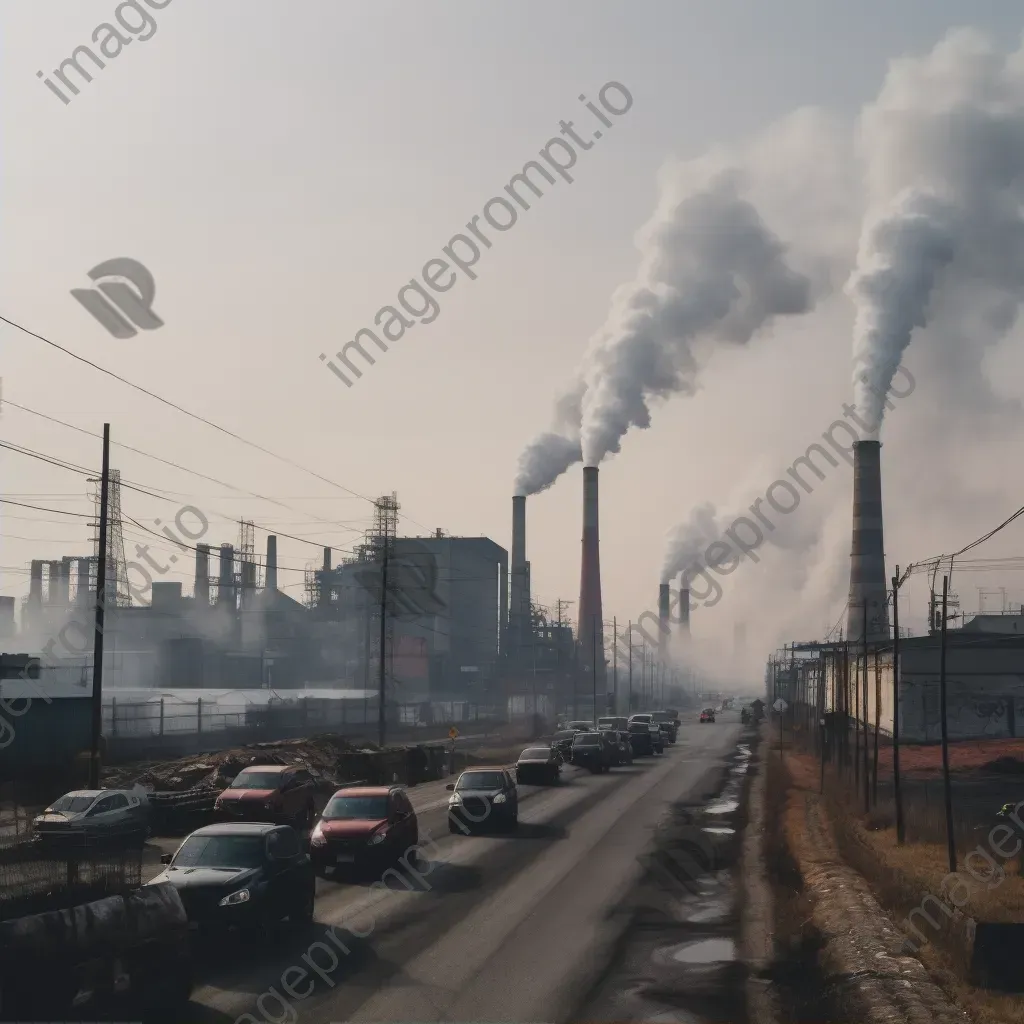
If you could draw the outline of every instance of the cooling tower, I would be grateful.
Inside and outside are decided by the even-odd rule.
[[[266,578],[265,587],[267,591],[275,591],[277,588],[278,570],[277,561],[277,537],[270,534],[267,538],[266,563]]]
[[[599,500],[597,467],[585,467],[583,471],[583,523],[579,620],[580,662],[589,677],[594,671],[596,662],[598,691],[603,692],[604,678],[603,610],[600,574],[599,539]]]
[[[529,587],[526,557],[526,498],[522,496],[514,496],[512,500],[512,533],[510,574],[509,631],[508,640],[513,658],[520,659],[525,656],[526,633],[529,622]]]
[[[847,638],[852,642],[863,642],[865,607],[867,601],[867,642],[890,640],[884,555],[880,457],[880,443],[871,439],[854,443],[854,480],[851,566],[847,629]]]

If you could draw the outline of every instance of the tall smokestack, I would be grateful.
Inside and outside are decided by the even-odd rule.
[[[278,571],[277,560],[277,537],[273,535],[267,536],[266,563],[266,590],[274,592],[277,588],[277,575]]]
[[[595,653],[598,694],[605,693],[603,629],[603,612],[600,573],[599,542],[599,500],[597,467],[585,467],[583,471],[583,522],[579,621],[580,661],[589,678],[595,670]]]
[[[33,609],[38,609],[42,603],[43,560],[31,560],[30,581],[29,604]]]
[[[196,545],[195,566],[194,593],[197,605],[208,606],[210,594],[210,553],[211,549],[209,544],[201,543]]]
[[[679,606],[680,634],[686,637],[690,636],[690,589],[684,588],[679,591]]]
[[[323,571],[327,573],[332,572],[332,549],[329,547],[323,547]]]
[[[668,583],[659,584],[658,603],[659,643],[662,647],[663,661],[666,652],[669,635],[670,607],[670,588]]]
[[[77,559],[77,581],[76,601],[81,604],[87,604],[92,600],[91,581],[91,559],[87,557]]]
[[[890,636],[884,556],[880,456],[880,442],[871,439],[854,442],[854,486],[851,565],[847,631],[847,638],[854,642],[864,642],[864,606],[867,601],[867,642],[888,641]]]
[[[528,584],[526,568],[526,497],[518,495],[512,498],[512,529],[510,581],[509,634],[510,649],[513,658],[521,659],[525,654],[523,648],[526,641],[526,628],[528,624]]]
[[[230,604],[233,608],[235,605],[234,568],[234,546],[226,543],[221,545],[220,550],[218,600],[218,604]]]

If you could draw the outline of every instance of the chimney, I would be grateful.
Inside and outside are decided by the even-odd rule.
[[[332,549],[329,547],[323,547],[323,571],[329,574],[332,570]]]
[[[659,644],[662,648],[662,661],[666,660],[667,654],[667,645],[670,631],[669,627],[670,615],[670,588],[668,583],[659,584],[658,602]]]
[[[266,590],[273,591],[277,589],[277,536],[271,535],[267,538],[266,561]]]
[[[209,544],[201,543],[196,545],[194,591],[196,605],[208,606],[210,602],[210,553],[211,549]]]
[[[862,643],[864,639],[865,601],[867,605],[867,642],[888,641],[890,636],[884,557],[880,456],[880,442],[872,440],[854,442],[854,487],[850,586],[848,607],[847,638],[854,643]]]
[[[510,579],[509,634],[510,651],[513,659],[521,659],[524,655],[523,647],[526,641],[525,630],[528,623],[528,600],[526,566],[526,497],[517,495],[512,498],[512,533]]]
[[[226,543],[220,546],[219,576],[218,599],[218,604],[229,604],[233,607],[235,606],[234,579],[234,550],[233,545]]]
[[[597,687],[599,696],[606,692],[604,664],[602,593],[601,589],[599,547],[599,510],[598,467],[583,467],[583,521],[579,620],[580,662],[589,678],[594,671],[596,654]]]
[[[39,608],[42,603],[42,594],[43,560],[31,560],[30,579],[29,605],[34,608]]]
[[[85,604],[89,603],[92,597],[91,574],[91,568],[92,560],[87,557],[77,559],[77,583],[76,600],[78,603]]]
[[[690,589],[684,588],[679,591],[679,608],[680,634],[686,637],[690,637]]]

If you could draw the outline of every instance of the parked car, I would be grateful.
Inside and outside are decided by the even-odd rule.
[[[566,730],[574,730],[578,732],[583,731],[592,731],[594,727],[593,723],[589,721],[578,720],[569,722],[566,726]]]
[[[144,842],[149,830],[150,805],[145,792],[140,790],[117,790],[102,789],[72,791],[63,795],[33,819],[33,830],[36,841],[44,844],[104,841],[117,842]]]
[[[242,771],[215,801],[215,814],[220,820],[288,824],[300,830],[311,828],[315,817],[314,780],[307,770],[291,766],[268,765],[264,766],[251,766]]]
[[[667,711],[660,711],[653,714],[652,719],[661,729],[669,743],[674,744],[677,738],[678,727],[671,713]]]
[[[532,747],[524,750],[520,755],[516,764],[516,779],[519,784],[555,784],[559,781],[562,762],[561,755],[551,747]]]
[[[643,722],[631,722],[627,728],[631,743],[634,757],[653,755],[654,747],[650,726]]]
[[[619,731],[625,730],[628,725],[628,719],[625,717],[602,717],[598,719],[598,730],[609,729]]]
[[[314,871],[323,878],[328,870],[351,866],[356,869],[384,867],[398,862],[408,850],[418,843],[418,819],[407,794],[401,786],[347,787],[338,790],[326,804],[311,833],[310,848]]]
[[[706,708],[701,712],[700,719],[700,724],[709,723],[715,723],[715,709],[711,708]]]
[[[303,850],[299,835],[292,827],[264,823],[220,823],[202,828],[189,835],[174,854],[161,857],[166,869],[148,884],[171,883],[177,890],[189,919],[190,929],[205,932],[227,929],[258,930],[265,938],[283,921],[305,926],[313,921],[315,894],[315,876],[309,855]]]
[[[619,759],[617,739],[607,731],[579,732],[573,740],[572,753],[572,763],[579,767],[585,767],[595,774],[607,772]]]
[[[514,830],[518,823],[518,791],[511,773],[507,768],[495,767],[491,768],[474,768],[463,771],[456,784],[449,784],[446,788],[452,792],[448,806],[449,832],[467,834],[477,827],[494,827]]]
[[[574,736],[577,734],[578,730],[565,729],[555,733],[551,741],[551,748],[560,754],[565,762],[569,762],[571,758],[571,751]]]
[[[664,734],[657,723],[650,722],[647,726],[651,734],[653,748],[655,754],[659,755],[664,753],[666,745]]]

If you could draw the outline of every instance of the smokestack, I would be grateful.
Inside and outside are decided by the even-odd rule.
[[[42,592],[43,560],[31,560],[30,579],[29,606],[38,609],[42,603]]]
[[[226,543],[221,545],[220,550],[218,604],[231,604],[233,608],[235,604],[234,583],[234,550],[233,545]]]
[[[211,549],[209,544],[201,543],[196,545],[194,591],[196,605],[208,606],[210,602],[210,553]]]
[[[510,578],[509,637],[513,658],[523,658],[523,646],[525,642],[525,629],[528,624],[528,587],[526,571],[526,497],[518,495],[512,498],[512,536]]]
[[[864,605],[867,601],[867,642],[888,641],[890,636],[884,556],[880,456],[880,442],[872,439],[854,442],[854,488],[850,584],[848,610],[847,637],[851,642],[864,642]]]
[[[271,535],[267,538],[266,561],[266,590],[274,592],[277,588],[277,536]]]
[[[690,637],[690,589],[684,588],[679,591],[679,604],[680,634],[686,637]]]
[[[579,619],[580,661],[589,676],[594,672],[596,655],[597,684],[599,694],[605,693],[603,629],[603,615],[599,551],[599,511],[598,468],[588,466],[583,469],[583,523]]]
[[[76,599],[78,603],[85,604],[90,602],[92,593],[91,586],[91,559],[87,557],[77,559],[77,584]]]
[[[326,574],[332,571],[332,549],[329,547],[323,547],[323,570]]]
[[[670,629],[669,630],[670,612],[670,588],[668,583],[659,584],[658,605],[659,635],[659,644],[663,647],[667,647]]]

